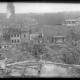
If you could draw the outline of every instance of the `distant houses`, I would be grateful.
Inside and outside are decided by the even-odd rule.
[[[38,37],[39,35],[39,33],[32,33],[34,34],[30,34],[30,40],[34,40],[34,37]]]
[[[72,19],[70,20],[66,20],[66,25],[69,26],[76,26],[77,22],[77,20],[76,19]]]
[[[57,43],[55,44],[60,43],[65,43],[66,39],[66,36],[67,32],[66,28],[62,27],[64,26],[59,26],[53,27],[55,26],[51,27],[47,26],[49,27],[45,26],[43,28],[44,42],[53,43]]]
[[[76,26],[80,24],[80,19],[79,18],[77,19],[66,19],[64,23],[63,24],[67,26]]]
[[[10,45],[14,45],[17,46],[23,42],[27,42],[27,43],[31,42],[36,43],[49,43],[62,44],[66,42],[66,37],[68,28],[65,26],[73,26],[77,24],[79,24],[80,20],[80,19],[74,19],[66,20],[66,24],[65,22],[66,25],[43,25],[41,29],[40,30],[42,31],[38,31],[38,28],[37,29],[36,27],[37,31],[34,30],[32,31],[33,28],[30,28],[35,26],[36,24],[37,26],[38,27],[38,24],[35,19],[31,19],[33,20],[29,19],[28,20],[26,19],[24,20],[29,22],[29,25],[27,26],[31,26],[27,28],[28,27],[21,27],[23,28],[19,27],[7,27],[2,30],[1,34],[3,37],[3,41],[6,42],[1,45],[5,46],[1,48],[6,48],[7,46],[6,47],[7,43],[10,47]]]
[[[2,49],[7,50],[11,48],[11,44],[9,42],[5,42],[5,40],[2,44]]]
[[[66,38],[66,34],[67,36],[68,30],[69,30],[74,27],[75,28],[79,30],[80,30],[79,26],[80,24],[80,18],[76,19],[66,19],[63,23],[62,25],[43,25],[42,29],[44,37],[44,42],[51,43],[65,43],[67,39]]]
[[[36,35],[34,36],[32,36],[32,42],[36,44],[43,43],[43,38],[42,33],[36,33]]]
[[[65,43],[65,38],[67,37],[63,36],[54,36],[54,43]]]
[[[4,41],[2,37],[1,36],[0,43],[0,50],[3,50],[1,49],[7,50],[11,48],[11,46],[10,42]]]
[[[49,26],[51,27],[47,26],[46,26],[42,27],[42,28],[41,32],[36,33],[32,34],[30,34],[30,41],[33,41],[35,43],[52,43],[59,44],[60,43],[61,44],[66,42],[66,38],[67,30],[61,26],[53,27],[55,26]]]

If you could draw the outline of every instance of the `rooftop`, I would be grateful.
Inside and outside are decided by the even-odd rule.
[[[65,20],[68,21],[77,21],[77,19],[67,19],[69,20]]]

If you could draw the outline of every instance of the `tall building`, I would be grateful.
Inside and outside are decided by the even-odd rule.
[[[30,40],[30,33],[28,29],[26,28],[22,28],[21,31],[21,42],[29,42]]]
[[[10,31],[10,39],[12,44],[20,44],[21,42],[20,36],[21,38],[20,33],[20,29],[18,28],[19,29],[15,28],[11,28]]]

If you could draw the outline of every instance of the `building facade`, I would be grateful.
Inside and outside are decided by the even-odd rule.
[[[14,44],[20,44],[21,43],[20,34],[11,34],[10,39],[11,37],[11,43]]]
[[[20,29],[18,29],[14,28],[16,29],[11,29],[10,32],[10,38],[11,44],[20,44],[21,42],[21,37],[20,39],[21,36]]]
[[[8,27],[7,29],[3,29],[3,40],[7,42],[10,42],[10,35]]]
[[[17,45],[22,43],[20,42],[29,42],[30,40],[30,34],[29,30],[25,28],[26,29],[14,28],[8,28],[10,29],[6,29],[3,31],[4,35],[3,38],[4,36],[4,41],[8,41],[9,42],[13,45]]]
[[[39,33],[32,33],[34,34],[30,34],[30,40],[34,40],[34,38],[39,36]]]
[[[66,39],[66,37],[64,36],[54,36],[54,43],[65,43]]]
[[[21,41],[20,36],[20,29],[14,28],[7,28],[9,29],[4,29],[3,32],[3,37],[4,41],[10,42],[12,44],[20,44]]]
[[[28,29],[21,29],[21,42],[29,42],[30,40],[30,33]]]
[[[68,26],[75,26],[80,24],[80,19],[68,19],[67,21],[66,19],[65,25]]]
[[[2,45],[2,49],[7,50],[11,48],[11,46],[10,42],[3,42]]]

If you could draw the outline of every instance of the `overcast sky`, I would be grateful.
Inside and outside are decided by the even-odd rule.
[[[31,13],[29,12],[36,13],[41,13],[52,12],[56,12],[69,11],[80,11],[80,4],[73,4],[69,3],[71,4],[67,3],[14,3],[15,9],[15,13]],[[7,3],[0,3],[0,13],[6,13],[6,9]]]

